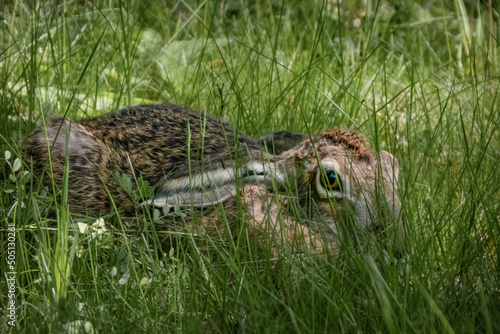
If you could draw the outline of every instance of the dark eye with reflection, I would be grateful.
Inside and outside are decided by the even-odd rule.
[[[340,188],[340,182],[339,178],[337,174],[334,170],[330,169],[325,169],[324,174],[322,178],[322,184],[326,190],[339,190]]]

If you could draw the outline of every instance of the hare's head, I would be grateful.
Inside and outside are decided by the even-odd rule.
[[[283,153],[277,159],[277,174],[282,176],[288,186],[291,184],[307,212],[311,220],[319,223],[323,222],[331,226],[333,230],[337,231],[339,221],[351,216],[363,227],[371,229],[398,225],[399,239],[403,238],[400,220],[401,203],[397,191],[399,169],[397,159],[389,153],[385,151],[376,152],[368,148],[366,138],[358,133],[350,130],[334,129],[307,140]]]

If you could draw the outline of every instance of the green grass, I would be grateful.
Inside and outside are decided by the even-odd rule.
[[[62,332],[84,321],[97,332],[324,332],[389,332],[500,332],[499,228],[500,212],[499,7],[488,8],[487,1],[341,1],[224,1],[134,2],[112,1],[13,1],[2,2],[0,29],[0,163],[4,166],[0,183],[1,249],[0,305],[8,304],[7,259],[9,223],[16,227],[16,327],[9,326],[8,311],[2,306],[2,332]],[[56,204],[51,189],[41,188],[27,166],[16,160],[30,131],[54,115],[66,115],[75,119],[101,114],[123,106],[156,101],[168,101],[204,110],[229,120],[235,127],[254,137],[282,129],[312,134],[334,127],[350,127],[365,133],[373,144],[394,154],[400,162],[400,194],[403,204],[408,253],[402,262],[387,263],[353,247],[343,247],[338,257],[326,260],[305,254],[301,258],[285,251],[277,262],[260,261],[244,242],[228,246],[202,236],[178,236],[178,246],[168,251],[158,245],[164,233],[153,229],[155,216],[143,218],[144,234],[124,224],[93,225],[88,232],[67,234],[80,221],[96,221],[70,218],[64,200]],[[51,213],[57,204],[55,225]],[[3,151],[9,151],[12,156],[5,160]]]

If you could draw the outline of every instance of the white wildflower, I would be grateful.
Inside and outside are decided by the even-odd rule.
[[[67,333],[73,334],[86,333],[95,333],[95,331],[91,322],[80,320],[76,320],[78,321],[69,322],[64,325],[64,332]]]
[[[85,223],[78,223],[78,227],[81,234],[85,234],[88,230],[89,228],[87,224]]]

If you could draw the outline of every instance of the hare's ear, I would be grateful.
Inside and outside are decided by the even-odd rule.
[[[262,148],[266,148],[270,152],[274,152],[278,154],[293,148],[295,147],[303,141],[309,137],[300,133],[294,133],[287,131],[280,131],[272,133],[261,136],[258,140]]]
[[[161,194],[153,199],[142,203],[147,204],[152,204],[156,207],[162,207],[166,205],[184,207],[195,207],[199,208],[212,206],[224,202],[231,197],[235,196],[237,191],[236,185],[231,184],[209,189],[196,189],[191,191],[187,190],[181,192],[165,194]]]
[[[386,151],[381,150],[380,153],[380,162],[384,175],[395,184],[398,184],[399,174],[399,164],[397,158],[393,156],[393,155]]]

